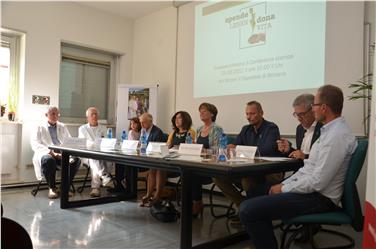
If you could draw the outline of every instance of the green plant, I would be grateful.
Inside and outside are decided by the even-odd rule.
[[[7,104],[8,108],[8,112],[15,113],[17,109],[18,99],[18,89],[17,84],[10,84],[10,86]]]
[[[353,90],[351,96],[349,96],[349,100],[355,100],[362,99],[363,101],[364,121],[363,119],[364,128],[364,132],[368,137],[369,131],[370,121],[372,92],[373,82],[373,73],[369,73],[358,80],[354,83],[349,83],[349,88]]]
[[[348,87],[353,89],[352,96],[349,96],[349,100],[364,99],[372,100],[371,99],[373,77],[373,73],[371,73],[364,76],[360,79],[355,82],[357,83],[351,83]]]

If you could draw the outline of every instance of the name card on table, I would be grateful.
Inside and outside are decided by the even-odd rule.
[[[104,149],[115,149],[116,144],[117,140],[116,138],[102,138],[101,141],[100,147]]]
[[[138,145],[139,141],[137,140],[125,140],[122,142],[122,146],[121,149],[124,150],[135,150],[133,151],[137,150]]]
[[[85,138],[71,137],[65,137],[62,142],[62,146],[69,147],[86,147],[86,140]]]
[[[257,150],[257,146],[247,146],[237,145],[235,151],[236,149],[236,157],[245,158],[254,159]]]
[[[201,144],[191,144],[181,143],[179,147],[179,151],[178,152],[179,154],[188,155],[193,155],[200,156],[201,154],[202,149],[203,145]]]
[[[165,145],[161,145],[160,148],[161,153],[162,157],[164,157],[170,154],[169,151],[168,147],[165,143]]]
[[[162,145],[166,145],[166,143],[164,142],[149,142],[146,150],[147,153],[161,153],[161,147]]]

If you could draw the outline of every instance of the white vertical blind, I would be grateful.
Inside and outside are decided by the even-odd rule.
[[[110,67],[86,63],[81,61],[63,59],[61,65],[60,81],[59,100],[59,106],[62,117],[72,118],[85,119],[85,114],[87,107],[94,106],[98,108],[102,119],[108,119],[108,113],[107,109],[109,84]]]

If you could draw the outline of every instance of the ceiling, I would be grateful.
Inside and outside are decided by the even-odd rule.
[[[129,19],[133,19],[144,16],[168,7],[173,6],[173,0],[167,1],[131,1],[80,1],[76,3],[102,11],[125,18]]]

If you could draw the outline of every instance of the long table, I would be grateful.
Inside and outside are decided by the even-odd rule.
[[[62,156],[61,189],[60,206],[62,209],[86,206],[137,198],[137,179],[138,167],[158,169],[180,173],[182,186],[181,201],[180,249],[197,248],[221,248],[245,239],[247,235],[243,232],[238,233],[219,239],[203,243],[192,247],[192,212],[191,179],[192,175],[198,175],[214,177],[223,177],[240,178],[248,175],[252,176],[291,171],[295,171],[302,166],[301,162],[293,160],[285,161],[270,161],[258,159],[240,162],[238,161],[217,162],[216,160],[205,160],[200,157],[188,156],[183,156],[175,158],[164,158],[158,154],[142,154],[135,152],[116,150],[104,150],[97,147],[87,147],[72,146],[68,147],[60,146],[50,146],[49,148],[55,150],[61,150]],[[119,195],[112,195],[82,200],[69,201],[69,162],[70,156],[110,161],[115,162],[117,167],[126,167],[125,172],[127,185],[125,194]]]

